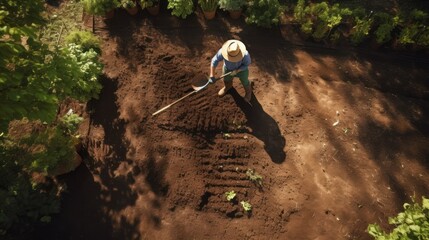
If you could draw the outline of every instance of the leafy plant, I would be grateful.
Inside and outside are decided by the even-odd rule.
[[[414,44],[425,45],[425,38],[420,39],[421,35],[428,34],[427,31],[429,31],[428,22],[429,18],[428,14],[420,10],[414,9],[410,13],[405,22],[405,25],[401,32],[399,36],[399,42],[404,45],[410,44]]]
[[[17,157],[15,161],[26,167],[29,171],[41,173],[45,175],[49,175],[60,166],[64,166],[68,169],[70,169],[76,154],[74,146],[77,140],[64,133],[62,129],[54,125],[52,126],[42,124],[40,121],[29,121],[23,118],[23,120],[11,122],[8,135],[9,139],[13,142],[16,147],[20,148],[23,153],[27,153],[21,158]]]
[[[376,14],[375,15],[375,24],[378,25],[378,26],[375,31],[376,42],[380,44],[386,43],[392,39],[391,35],[393,30],[399,23],[399,16],[394,17],[387,13],[381,12]]]
[[[199,5],[200,5],[202,10],[205,11],[213,11],[217,9],[218,5],[218,0],[198,0]]]
[[[324,38],[331,33],[332,29],[340,24],[344,16],[348,16],[352,14],[352,11],[347,8],[340,8],[339,4],[335,4],[330,6],[325,2],[320,2],[322,3],[313,4],[310,8],[311,14],[315,20],[316,24],[312,35],[314,39],[319,40]]]
[[[294,18],[297,22],[302,24],[305,23],[307,18],[306,17],[305,4],[305,0],[298,0],[297,4],[294,9]]]
[[[232,201],[236,196],[236,194],[234,190],[231,191],[227,192],[225,192],[226,199],[229,201]]]
[[[231,134],[227,133],[223,133],[223,138],[226,139],[230,139],[232,137]]]
[[[140,5],[142,9],[155,6],[159,4],[159,1],[157,0],[140,0]]]
[[[258,26],[265,27],[271,27],[271,25],[279,23],[280,17],[284,9],[280,4],[278,0],[250,0],[248,4],[246,22],[249,24],[254,24]]]
[[[428,47],[429,45],[429,28],[426,28],[425,31],[421,32],[421,33],[417,38],[416,43],[421,46]]]
[[[66,68],[62,67],[60,70],[64,71],[63,75],[58,79],[53,79],[54,83],[56,80],[59,88],[56,90],[57,94],[64,98],[70,96],[81,101],[86,101],[92,98],[98,98],[98,95],[102,87],[98,79],[102,71],[102,65],[99,60],[98,55],[94,50],[90,49],[88,51],[84,51],[80,45],[70,44],[65,48],[63,50],[63,54],[66,56],[65,59],[58,59],[59,62],[64,61],[68,64]],[[73,79],[73,84],[71,85],[66,79]]]
[[[73,112],[71,108],[68,113],[67,113],[60,119],[60,123],[59,125],[63,130],[64,133],[70,136],[74,136],[77,131],[79,125],[83,120],[83,118],[78,115],[74,113]]]
[[[370,224],[367,229],[368,233],[372,236],[377,240],[391,240],[414,239],[429,239],[429,199],[422,197],[422,206],[414,202],[414,200],[412,204],[407,203],[403,204],[404,212],[399,213],[396,217],[389,218],[389,224],[395,225],[395,228],[389,233],[384,232],[379,225],[375,224]]]
[[[193,1],[191,0],[168,0],[168,4],[167,8],[170,9],[172,9],[172,15],[183,18],[184,19],[193,12]]]
[[[252,209],[252,205],[247,201],[241,201],[240,203],[245,211],[246,212],[250,212]]]
[[[353,10],[353,14],[355,23],[355,25],[352,30],[351,35],[351,41],[354,45],[358,45],[359,44],[368,36],[371,29],[373,22],[373,18],[371,17],[372,11],[370,14],[366,14],[365,10],[361,8],[356,8],[358,9]]]
[[[84,52],[79,45],[70,45],[64,48],[56,48],[51,50],[48,45],[41,42],[37,36],[37,30],[43,22],[39,20],[38,16],[28,16],[27,20],[19,14],[27,14],[24,10],[20,12],[11,8],[11,12],[0,11],[0,25],[5,26],[0,29],[0,47],[1,51],[0,58],[0,104],[2,111],[0,119],[0,132],[5,132],[9,121],[26,117],[30,119],[38,119],[48,122],[54,121],[57,111],[58,103],[66,97],[71,97],[81,100],[87,100],[92,97],[96,97],[101,88],[96,78],[101,72],[102,66],[98,59],[97,53],[92,50]],[[33,9],[32,5],[39,5],[38,1],[26,2],[28,9]],[[15,27],[15,16],[10,16],[14,11],[17,15],[16,19],[24,25]]]
[[[73,43],[77,45],[80,45],[83,51],[85,52],[89,50],[89,49],[93,49],[95,51],[99,54],[101,53],[100,43],[101,43],[100,39],[92,33],[88,31],[86,31],[74,30],[68,34],[65,39],[66,44],[70,44]]]
[[[17,156],[21,157],[25,157],[23,151],[12,144],[2,141],[0,143],[0,175],[2,176],[0,179],[0,239],[17,239],[26,238],[24,234],[30,234],[34,223],[42,223],[47,221],[50,215],[58,213],[60,209],[60,200],[59,195],[61,191],[62,187],[55,184],[50,178],[46,178],[45,181],[36,181],[33,176],[35,175],[25,170],[27,169],[17,161]]]
[[[121,7],[126,9],[133,8],[137,6],[136,2],[133,0],[121,0],[120,5],[121,3]]]
[[[246,172],[247,177],[248,175],[249,180],[250,180],[256,184],[260,187],[264,186],[263,185],[263,181],[262,183],[263,177],[261,176],[253,170],[252,169],[248,169]]]
[[[83,5],[84,9],[87,13],[102,16],[106,14],[109,11],[115,8],[120,6],[120,2],[117,0],[82,0]]]
[[[229,11],[237,11],[242,9],[246,4],[246,0],[219,0],[219,7],[224,10]]]

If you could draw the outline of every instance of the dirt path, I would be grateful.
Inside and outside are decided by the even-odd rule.
[[[370,239],[365,230],[368,224],[376,222],[386,227],[387,217],[395,215],[412,195],[419,200],[422,195],[428,196],[429,88],[427,62],[421,62],[395,54],[375,54],[327,49],[292,44],[285,39],[288,33],[246,26],[242,21],[234,22],[221,16],[209,23],[197,16],[182,21],[164,14],[156,18],[138,15],[132,18],[123,13],[107,24],[97,22],[97,32],[105,40],[103,58],[105,69],[104,87],[99,99],[88,104],[89,117],[81,130],[87,136],[85,164],[63,178],[69,185],[69,194],[64,197],[62,213],[44,233],[44,239],[170,239]],[[216,93],[221,86],[221,81],[153,118],[152,113],[189,92],[192,81],[203,77],[208,71],[210,59],[224,41],[231,38],[241,39],[249,49],[253,62],[250,68],[254,89],[253,108],[246,104],[241,97],[245,92],[237,80],[234,89],[225,98],[217,98]],[[232,190],[237,192],[237,201],[247,200],[254,206],[250,215],[245,213],[237,202],[229,203],[223,193]],[[263,187],[250,182],[246,173],[250,168],[263,177]]]

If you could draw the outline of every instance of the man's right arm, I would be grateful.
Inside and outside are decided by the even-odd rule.
[[[215,75],[215,70],[219,62],[223,60],[223,58],[222,53],[220,48],[218,51],[212,59],[211,61],[210,72],[210,77],[214,77]]]

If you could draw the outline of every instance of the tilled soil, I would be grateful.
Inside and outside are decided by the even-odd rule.
[[[402,53],[385,53],[359,49],[332,49],[290,41],[286,28],[262,29],[244,24],[243,20],[234,21],[221,13],[212,21],[206,22],[199,13],[183,21],[164,13],[154,18],[142,12],[132,17],[118,10],[114,20],[97,19],[95,29],[104,41],[102,58],[105,65],[104,86],[99,99],[88,103],[81,132],[84,137],[84,163],[75,171],[60,178],[69,185],[68,192],[64,197],[61,214],[37,236],[46,239],[371,239],[365,231],[369,223],[378,223],[387,228],[387,218],[402,210],[402,204],[428,195],[429,186],[428,165],[429,150],[428,146],[429,92],[427,57],[406,56]],[[220,99],[216,93],[222,86],[221,80],[155,116],[151,115],[157,110],[192,91],[191,84],[206,77],[211,59],[223,42],[232,38],[241,39],[246,45],[252,58],[250,74],[254,89],[251,105],[243,101],[244,90],[238,80],[234,81],[234,89]],[[263,178],[261,183],[249,179],[249,168]],[[250,212],[244,211],[240,201],[248,201],[253,206]],[[234,190],[237,194],[234,200],[226,201],[225,193]]]

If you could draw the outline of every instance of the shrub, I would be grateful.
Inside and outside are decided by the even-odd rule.
[[[428,24],[428,14],[420,10],[413,9],[415,10],[411,11],[404,24],[405,25],[401,32],[399,36],[399,43],[404,44],[402,45],[412,44],[425,45],[425,38],[420,39],[421,35],[428,34],[427,31],[429,31]]]
[[[98,80],[98,78],[102,71],[102,65],[99,60],[98,55],[94,50],[90,49],[84,52],[81,46],[72,43],[63,49],[65,59],[56,59],[59,61],[67,62],[69,68],[64,70],[64,76],[68,76],[75,81],[72,87],[64,88],[60,85],[58,86],[58,94],[66,96],[70,96],[81,101],[86,101],[92,98],[98,98],[98,95],[101,90],[102,86]],[[66,88],[69,91],[65,91]]]
[[[284,8],[280,4],[278,0],[251,0],[248,4],[247,15],[246,22],[250,24],[255,24],[262,27],[271,27],[271,25],[279,23],[280,16]]]
[[[79,125],[83,120],[83,118],[78,115],[74,113],[72,109],[70,109],[69,112],[68,112],[60,119],[59,126],[67,136],[75,137],[75,135],[78,129]]]
[[[198,0],[199,5],[200,5],[202,10],[205,11],[213,11],[217,9],[218,5],[218,0]]]
[[[122,8],[126,9],[133,8],[137,6],[136,2],[133,0],[121,0],[120,4]]]
[[[224,10],[229,11],[234,11],[241,10],[246,4],[246,0],[219,0],[219,7]]]
[[[320,2],[322,3],[315,4],[311,7],[311,11],[313,16],[315,16],[317,22],[314,31],[312,35],[316,40],[320,40],[328,36],[334,28],[340,24],[344,16],[352,15],[352,11],[347,8],[340,8],[339,4],[335,4],[330,6],[325,2]]]
[[[73,30],[75,31],[70,32],[68,36],[66,36],[65,40],[66,44],[70,44],[73,43],[81,46],[83,51],[87,51],[91,49],[95,51],[100,54],[101,52],[100,43],[101,43],[99,38],[90,32],[88,31]]]
[[[103,16],[107,12],[115,8],[120,6],[120,2],[117,0],[82,0],[83,6],[85,11],[90,14],[98,15]]]
[[[158,0],[140,0],[140,5],[142,9],[154,6],[160,3],[159,2]]]
[[[29,121],[25,119],[23,120],[11,122],[8,135],[11,141],[13,141],[15,146],[20,149],[23,154],[21,157],[16,157],[16,160],[23,166],[31,172],[41,173],[44,175],[50,175],[55,170],[61,166],[65,166],[67,169],[71,168],[76,153],[74,147],[77,142],[76,139],[64,133],[62,129],[56,126],[51,126],[45,125],[38,121],[29,122]]]
[[[24,157],[24,153],[18,148],[2,140],[0,143],[0,208],[0,239],[23,239],[31,232],[33,224],[46,222],[50,220],[50,215],[59,212],[60,206],[60,201],[59,194],[62,188],[48,178],[43,182],[35,180],[32,173],[27,171],[28,170],[17,161],[17,156]]]
[[[375,24],[379,26],[375,29],[375,38],[377,43],[382,44],[387,42],[391,40],[392,37],[391,34],[393,30],[399,23],[399,17],[397,16],[394,17],[387,13],[381,12],[383,13],[379,13],[375,14]]]
[[[351,42],[355,45],[357,45],[361,43],[368,36],[371,29],[373,23],[373,19],[371,16],[372,12],[371,11],[368,15],[365,10],[366,9],[360,8],[356,8],[358,9],[353,10],[352,16],[353,14],[355,24],[352,29],[351,34]]]
[[[399,213],[396,217],[389,218],[389,224],[395,225],[395,228],[389,233],[384,232],[379,225],[375,224],[370,224],[367,229],[368,233],[372,236],[377,240],[390,240],[413,239],[429,239],[429,199],[422,197],[422,203],[421,207],[418,203],[413,202],[412,204],[405,203],[403,206],[404,212]]]
[[[348,16],[352,14],[352,11],[347,8],[341,8],[338,3],[331,6],[325,2],[317,3],[306,6],[304,0],[298,0],[298,2],[294,9],[294,16],[296,20],[301,26],[301,31],[308,35],[312,34],[313,38],[317,40],[321,40],[331,35],[333,29],[339,25],[342,21],[344,16]],[[333,40],[337,39],[341,36],[339,33],[335,33],[332,37]]]
[[[193,12],[193,1],[191,0],[168,0],[168,4],[167,8],[170,9],[172,9],[172,15],[183,18],[184,19]]]

